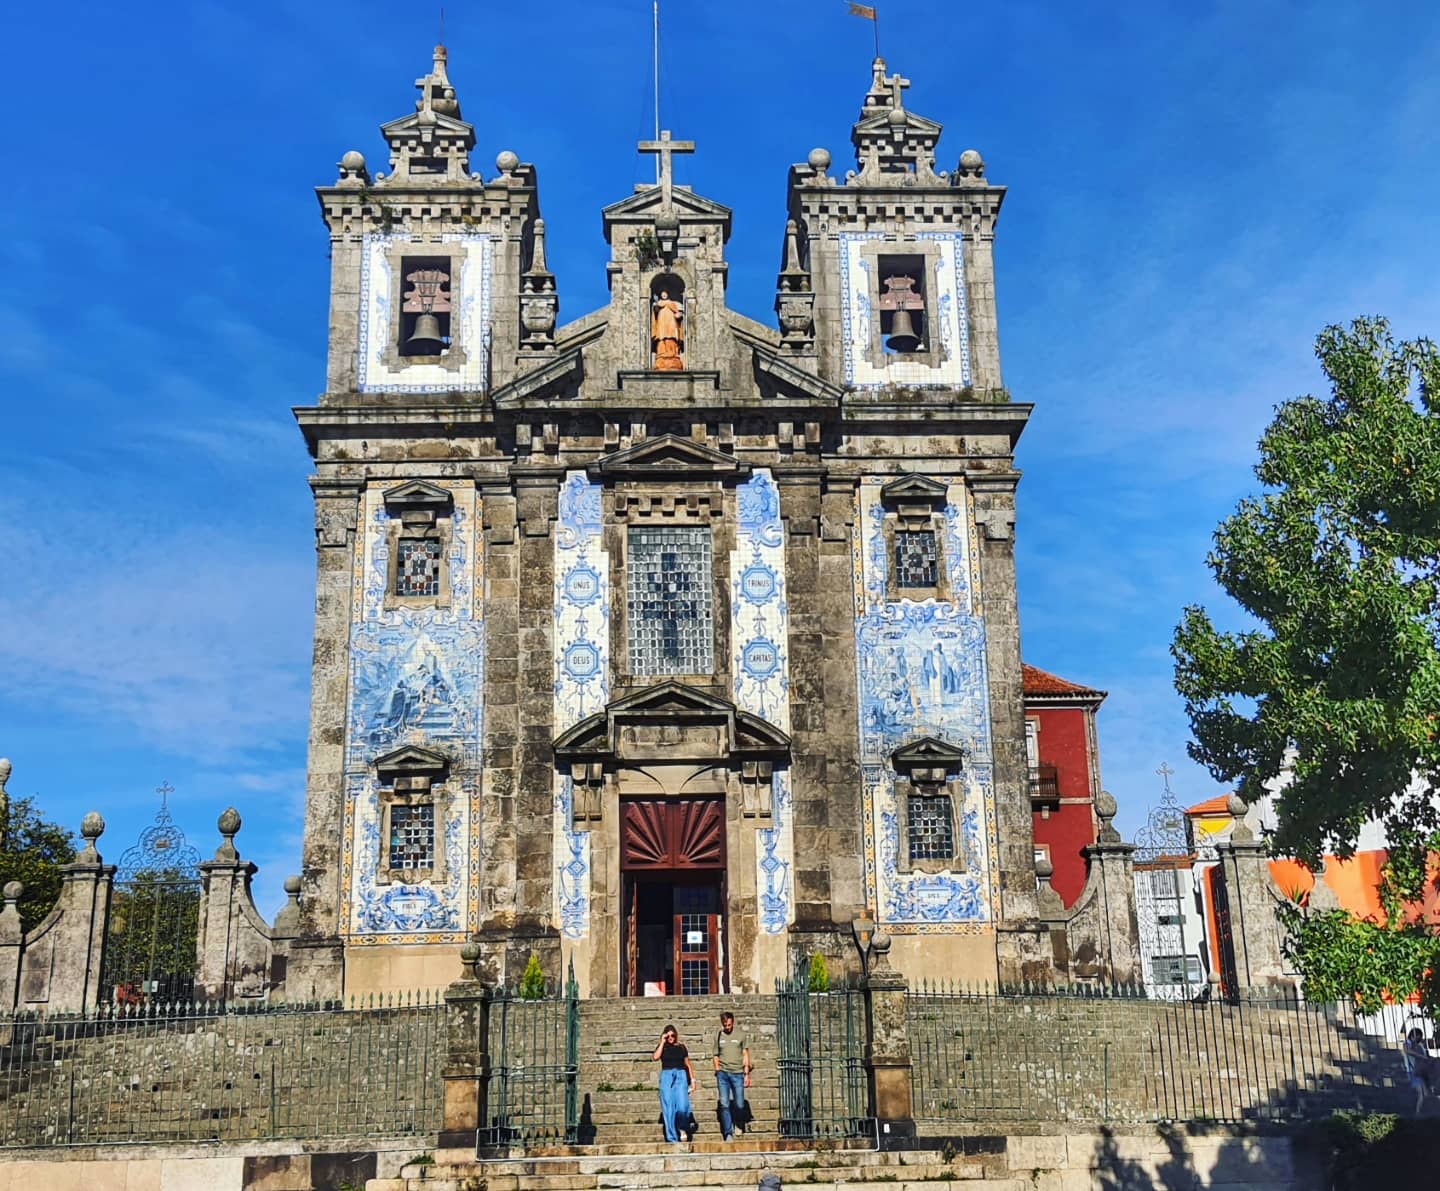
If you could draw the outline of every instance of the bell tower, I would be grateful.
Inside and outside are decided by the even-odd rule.
[[[903,95],[911,82],[874,59],[871,84],[851,136],[857,165],[839,181],[830,174],[831,154],[825,149],[812,150],[806,163],[792,167],[789,188],[789,218],[776,304],[788,353],[829,381],[855,390],[946,389],[984,400],[1002,391],[992,257],[995,223],[1006,191],[987,182],[980,154],[967,149],[953,173],[935,168],[941,125],[906,108]],[[805,325],[807,307],[813,310],[813,336]]]

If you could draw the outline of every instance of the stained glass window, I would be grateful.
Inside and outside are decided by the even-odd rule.
[[[413,805],[395,804],[390,809],[389,869],[394,870],[406,870],[434,868],[434,806],[431,802]]]
[[[629,531],[628,582],[628,621],[630,666],[635,675],[710,674],[714,670],[712,559],[711,532],[706,528],[672,527],[656,528],[636,527]]]
[[[951,799],[948,794],[913,794],[909,798],[908,813],[909,848],[911,860],[951,860],[954,855],[954,836]]]
[[[438,596],[440,589],[441,546],[438,540],[428,538],[424,539],[401,539],[398,545],[398,556],[396,568],[396,596],[417,597]]]
[[[934,587],[937,582],[938,558],[936,536],[933,530],[898,530],[895,535],[895,561],[897,584],[900,588],[923,588]]]

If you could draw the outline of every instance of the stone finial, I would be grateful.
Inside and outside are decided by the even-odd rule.
[[[1035,861],[1035,870],[1037,881],[1037,900],[1042,914],[1063,912],[1064,908],[1063,901],[1053,887],[1051,883],[1054,871],[1053,863],[1048,855],[1043,855]]]
[[[985,164],[982,156],[976,149],[967,149],[961,154],[956,173],[956,177],[958,185],[982,185],[986,183],[985,172]]]
[[[888,959],[893,943],[891,936],[882,928],[877,927],[871,938],[869,972],[871,976],[888,976],[896,974]]]
[[[6,845],[6,833],[8,821],[9,797],[6,784],[13,770],[12,762],[7,758],[0,758],[0,849]]]
[[[461,980],[475,982],[479,980],[478,966],[482,953],[482,949],[480,945],[472,940],[461,946],[460,953],[462,972]]]
[[[23,942],[24,934],[23,925],[18,906],[24,887],[20,881],[11,881],[6,883],[3,889],[4,904],[0,909],[0,943],[15,945]]]
[[[283,887],[288,899],[276,916],[272,933],[275,938],[292,938],[299,934],[301,923],[301,916],[298,898],[302,885],[302,878],[296,874],[284,878]]]
[[[12,763],[8,758],[0,757],[0,791],[3,791],[6,784],[13,771],[13,767]]]
[[[1252,842],[1255,838],[1254,832],[1244,820],[1249,805],[1233,791],[1227,798],[1226,805],[1227,809],[1235,822],[1230,836],[1232,842]]]
[[[831,152],[823,147],[816,147],[810,151],[807,161],[814,174],[812,181],[817,184],[827,184],[832,181],[827,172],[832,160]]]
[[[101,858],[95,846],[95,842],[104,832],[106,825],[102,815],[97,811],[92,810],[86,814],[82,820],[80,832],[86,844],[77,858],[80,863],[97,864],[101,862]]]
[[[1095,798],[1095,809],[1100,821],[1100,827],[1098,835],[1098,843],[1121,843],[1121,837],[1118,831],[1113,825],[1113,821],[1118,812],[1118,804],[1114,796],[1107,791],[1102,790]]]
[[[421,96],[416,102],[417,112],[432,111],[459,119],[461,115],[460,105],[453,86],[448,78],[448,51],[444,45],[438,45],[434,48],[432,70],[428,75],[416,80],[416,86],[421,92]]]
[[[13,880],[6,883],[3,888],[3,895],[7,906],[16,904],[23,893],[24,887],[22,882]]]
[[[520,163],[519,155],[510,150],[503,150],[496,157],[495,164],[500,173],[502,179],[510,178]]]
[[[365,158],[359,151],[351,150],[344,154],[337,166],[340,172],[339,185],[365,186],[371,181]]]
[[[234,838],[242,826],[242,820],[237,808],[229,807],[221,813],[217,821],[217,827],[224,840],[215,853],[215,860],[232,862],[239,860],[239,854],[234,845]]]

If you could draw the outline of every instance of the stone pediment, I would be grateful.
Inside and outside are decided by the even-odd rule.
[[[450,762],[443,754],[416,745],[405,745],[375,759],[374,765],[377,772],[383,779],[401,776],[424,775],[439,776],[448,769]]]
[[[670,680],[622,696],[556,738],[554,745],[557,761],[596,760],[782,760],[789,757],[790,740],[787,734],[759,717],[743,711],[723,697]]]
[[[706,445],[672,434],[664,434],[603,457],[588,468],[590,478],[597,480],[615,479],[688,480],[739,479],[749,475],[750,468],[733,457]]]
[[[907,133],[920,137],[939,139],[943,129],[942,124],[903,108],[882,107],[874,109],[872,114],[865,115],[852,127],[855,138],[867,135],[893,135],[897,126]],[[897,123],[895,116],[896,111],[904,117],[903,122]]]
[[[415,480],[385,492],[384,499],[387,506],[404,506],[424,508],[450,507],[453,499],[450,492],[442,488],[423,481]]]
[[[697,194],[685,186],[672,187],[672,203],[676,214],[682,218],[688,215],[723,222],[728,229],[732,215],[731,208]],[[603,208],[602,215],[606,220],[630,218],[657,213],[663,206],[663,196],[660,186],[647,186],[634,194]]]
[[[382,124],[381,129],[382,135],[389,141],[412,134],[431,133],[453,138],[468,138],[473,145],[474,126],[463,120],[432,109],[413,113]]]
[[[948,497],[948,490],[945,484],[928,477],[912,473],[902,476],[883,485],[881,489],[881,499],[886,502],[939,506],[944,505]]]
[[[918,769],[941,769],[952,773],[963,767],[965,752],[962,748],[932,736],[924,736],[906,743],[895,749],[891,754],[892,765],[898,772],[908,772]]]

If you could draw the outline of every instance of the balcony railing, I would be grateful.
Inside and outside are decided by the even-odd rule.
[[[1057,767],[1043,764],[1037,767],[1032,767],[1029,772],[1030,793],[1032,800],[1043,801],[1058,801],[1060,797]]]

